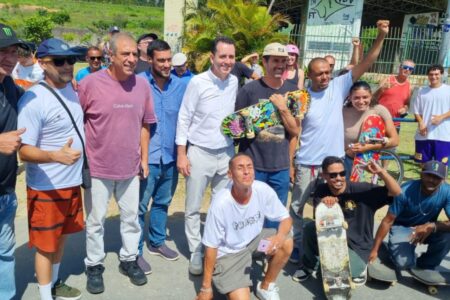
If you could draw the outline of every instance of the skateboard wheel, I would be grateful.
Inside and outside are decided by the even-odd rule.
[[[343,221],[342,224],[343,229],[347,230],[348,228],[348,223],[345,221]]]
[[[439,292],[438,291],[437,287],[433,286],[429,286],[428,289],[429,294],[434,295],[435,295]]]
[[[330,289],[329,285],[326,283],[323,284],[324,291],[325,293],[329,293]]]
[[[251,139],[255,138],[255,133],[252,131],[248,132],[246,132],[246,137],[247,139]]]
[[[391,282],[390,286],[392,287],[396,285],[397,281],[392,281],[394,282]]]

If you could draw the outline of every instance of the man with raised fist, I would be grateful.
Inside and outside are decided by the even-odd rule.
[[[28,128],[22,135],[22,145],[19,151],[20,158],[26,162],[27,201],[29,226],[29,245],[36,247],[35,262],[35,269],[41,300],[64,299],[79,299],[81,295],[80,291],[64,284],[58,277],[60,264],[67,235],[84,229],[81,193],[82,176],[84,132],[83,127],[83,114],[77,95],[72,86],[73,66],[79,53],[60,40],[52,38],[42,42],[37,51],[37,58],[44,72],[44,81],[30,88],[19,101],[19,128]]]

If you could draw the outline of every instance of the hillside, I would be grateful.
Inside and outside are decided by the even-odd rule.
[[[154,32],[161,36],[163,32],[163,25],[164,13],[163,8],[158,7],[116,4],[92,2],[69,0],[59,1],[37,0],[12,0],[8,1],[0,0],[0,22],[5,23],[11,26],[15,29],[19,36],[24,37],[24,25],[26,20],[34,16],[52,16],[52,14],[59,14],[66,17],[66,20],[68,15],[70,19],[62,25],[56,23],[53,32],[54,35],[72,43],[82,43],[86,44],[93,43],[103,38],[110,26],[115,25],[137,36],[145,32]]]

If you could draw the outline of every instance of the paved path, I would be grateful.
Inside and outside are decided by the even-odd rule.
[[[188,250],[183,228],[183,213],[176,213],[170,216],[168,226],[169,239],[168,244],[172,247],[176,247],[181,253],[180,259],[173,262],[166,261],[159,257],[145,253],[145,257],[150,261],[154,272],[148,276],[149,283],[141,287],[137,287],[131,284],[127,278],[118,272],[118,253],[121,243],[119,234],[119,217],[108,218],[106,222],[106,242],[105,247],[107,254],[104,277],[106,288],[105,293],[98,295],[91,295],[85,290],[86,278],[84,274],[85,240],[84,232],[73,235],[68,242],[61,269],[61,276],[68,284],[80,288],[83,293],[82,299],[104,300],[147,299],[186,299],[190,300],[194,298],[201,284],[201,277],[192,276],[188,275]],[[414,300],[425,299],[450,299],[450,287],[440,288],[437,296],[429,296],[424,286],[415,282],[406,272],[398,284],[392,287],[378,282],[369,282],[366,286],[358,287],[353,293],[352,299]],[[16,272],[18,295],[17,299],[38,299],[37,285],[34,276],[33,257],[35,252],[27,247],[27,229],[26,218],[19,216],[16,220],[17,246],[16,253]],[[279,276],[277,283],[280,288],[281,299],[324,299],[321,283],[313,278],[301,284],[292,281],[290,276],[294,271],[294,266],[289,263]],[[450,254],[443,264],[450,270]],[[254,269],[255,274],[260,274],[261,267],[257,263]],[[226,298],[216,294],[215,299],[224,299]]]

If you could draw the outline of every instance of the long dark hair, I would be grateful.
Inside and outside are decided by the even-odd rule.
[[[352,104],[350,100],[350,97],[353,92],[357,90],[362,89],[368,91],[372,96],[372,90],[370,84],[365,81],[357,81],[355,82],[354,82],[349,91],[349,95],[348,95],[344,105],[346,107],[352,107]],[[369,105],[371,107],[375,106],[377,104],[374,98],[372,97],[371,96],[371,101]]]

